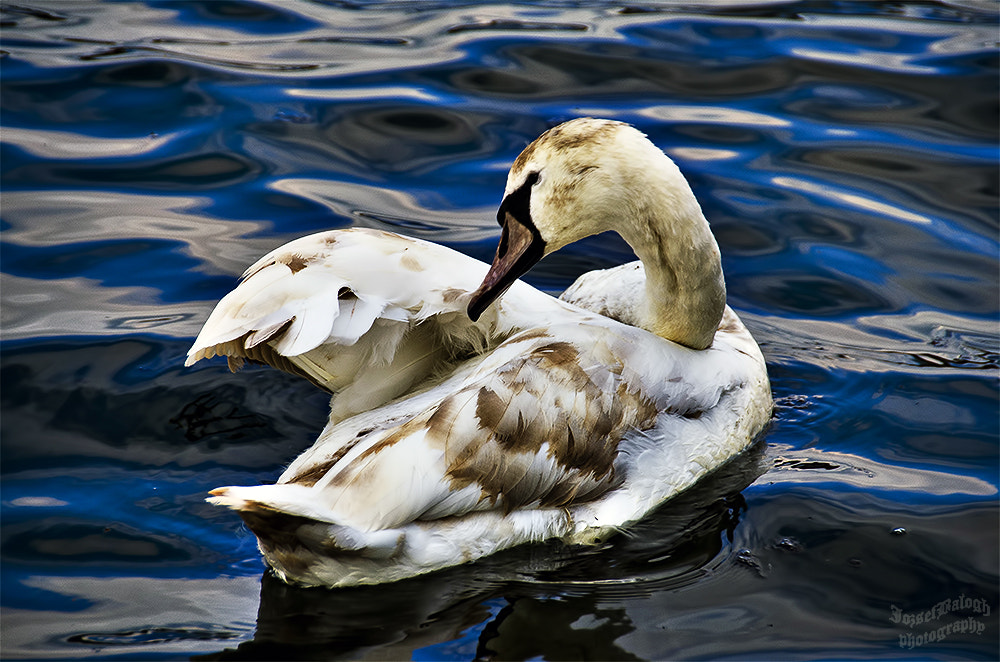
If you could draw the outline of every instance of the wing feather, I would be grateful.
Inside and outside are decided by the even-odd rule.
[[[247,360],[263,363],[307,378],[336,395],[334,411],[337,419],[384,404],[441,371],[445,363],[495,345],[517,328],[520,308],[537,309],[548,298],[527,287],[513,287],[509,297],[523,300],[525,306],[491,310],[475,324],[464,314],[469,292],[477,287],[488,267],[482,263],[443,246],[379,231],[352,229],[321,233],[295,240],[261,258],[244,273],[241,283],[218,303],[189,352],[185,365],[218,355],[228,357],[231,369],[238,369]]]

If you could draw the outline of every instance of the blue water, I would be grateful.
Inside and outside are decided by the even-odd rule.
[[[0,5],[2,354],[2,656],[9,659],[564,659],[997,659],[998,651],[998,128],[997,7],[991,2],[528,3],[388,2],[111,2],[26,0]],[[580,550],[549,542],[396,585],[336,591],[290,588],[267,575],[251,536],[235,515],[203,503],[215,486],[272,481],[322,428],[327,399],[302,380],[260,368],[232,375],[220,361],[182,368],[183,355],[211,308],[255,257],[292,238],[323,229],[360,226],[397,230],[489,259],[498,237],[494,217],[508,165],[527,142],[557,122],[584,114],[632,121],[676,160],[691,182],[721,245],[730,298],[766,354],[778,408],[764,444],[604,547]],[[598,237],[546,258],[526,279],[556,293],[583,271],[633,259],[618,237]]]

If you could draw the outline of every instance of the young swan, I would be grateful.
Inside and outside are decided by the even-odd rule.
[[[251,265],[241,284],[218,304],[189,353],[188,362],[225,354],[234,368],[249,359],[302,375],[333,393],[330,420],[314,445],[290,465],[275,485],[218,488],[209,501],[237,510],[258,538],[263,555],[280,578],[307,585],[343,586],[393,581],[472,560],[518,544],[558,537],[573,543],[595,543],[641,517],[748,447],[770,419],[771,398],[764,360],[754,340],[726,303],[719,250],[692,192],[675,164],[633,127],[607,120],[577,119],[551,129],[526,148],[513,164],[498,216],[503,232],[492,267],[439,245],[364,228],[326,232],[293,241]],[[580,238],[610,229],[620,233],[642,262],[582,275],[560,302],[518,280],[540,257]]]

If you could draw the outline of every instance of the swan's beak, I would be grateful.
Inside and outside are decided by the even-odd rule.
[[[466,312],[473,321],[477,321],[484,310],[497,299],[520,277],[544,256],[545,242],[530,220],[526,223],[521,222],[509,211],[505,211],[502,223],[502,236],[493,262],[483,282],[473,294]]]

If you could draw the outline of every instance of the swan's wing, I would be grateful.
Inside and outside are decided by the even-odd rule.
[[[625,430],[656,415],[647,403],[627,408],[616,395],[617,375],[573,344],[531,330],[505,342],[473,366],[467,366],[426,394],[385,407],[350,421],[324,431],[316,445],[288,468],[276,486],[236,487],[215,492],[215,502],[246,511],[261,503],[275,510],[368,531],[393,528],[419,519],[433,519],[483,510],[511,511],[522,507],[558,507],[597,496],[620,482],[614,468],[617,442]],[[398,419],[400,407],[412,407],[402,421]],[[375,415],[388,419],[390,424],[380,424]],[[354,427],[365,426],[356,436]],[[341,437],[354,436],[353,443]]]
[[[381,231],[354,229],[320,233],[294,240],[260,259],[244,273],[240,285],[218,303],[188,353],[186,365],[218,355],[228,356],[230,368],[236,370],[247,360],[270,365],[297,374],[338,395],[333,405],[337,418],[375,407],[405,392],[440,367],[440,362],[493,346],[517,325],[514,302],[494,307],[476,324],[465,313],[470,290],[475,290],[488,269],[485,264],[442,246]],[[543,305],[540,294],[524,285],[511,293]]]

